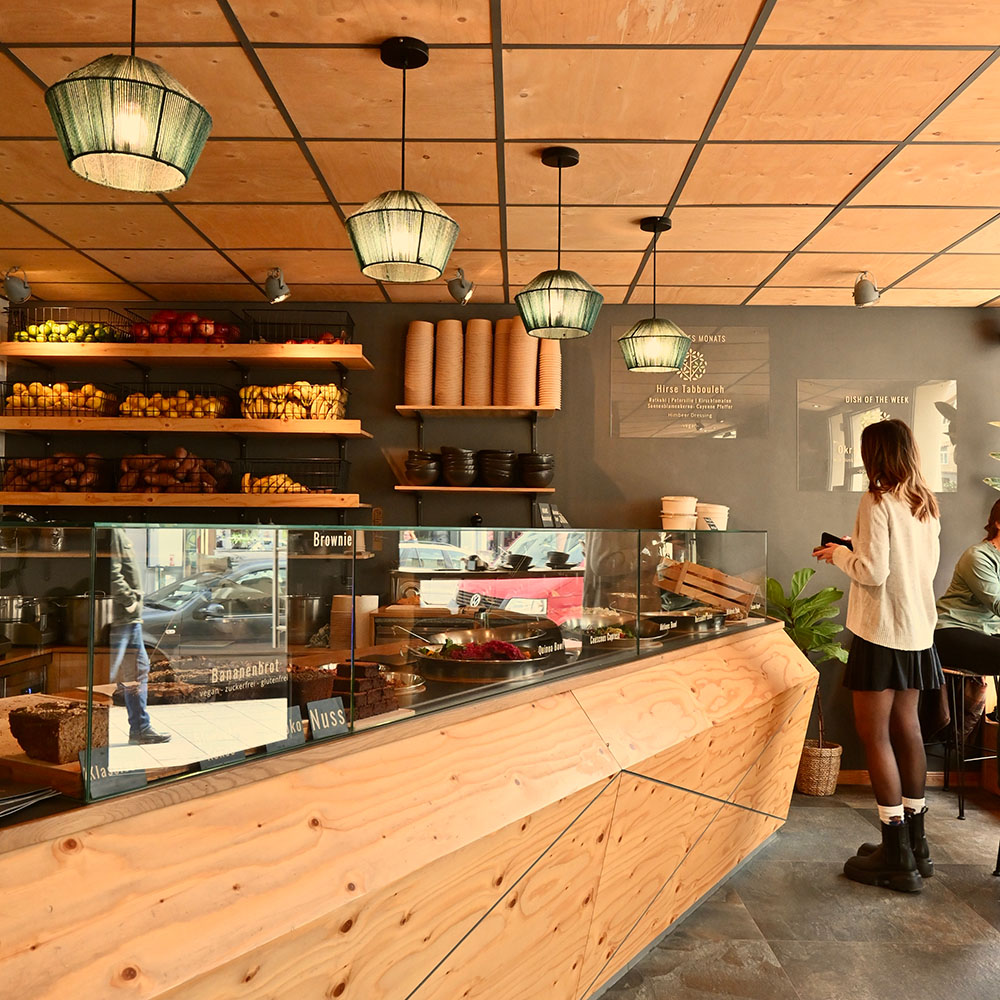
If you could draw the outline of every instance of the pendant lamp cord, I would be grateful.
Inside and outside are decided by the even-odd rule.
[[[405,133],[406,111],[406,67],[404,66],[402,70],[402,117],[401,140],[401,190],[406,190],[405,179]]]
[[[562,181],[562,172],[563,168],[560,162],[558,170],[558,191],[557,238],[557,270],[561,270],[561,203]]]
[[[136,12],[137,0],[132,0],[131,29],[131,57],[135,58],[136,21]]]
[[[656,251],[659,232],[654,234],[652,253],[653,269],[653,303],[652,318],[656,320],[657,294],[657,286],[656,263],[657,258]]]

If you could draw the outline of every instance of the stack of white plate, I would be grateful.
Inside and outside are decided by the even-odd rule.
[[[541,339],[539,343],[538,382],[537,404],[541,407],[557,409],[561,408],[561,348],[560,341],[551,339]]]
[[[423,321],[414,321],[409,324],[406,339],[404,373],[404,405],[423,406],[431,405],[433,400],[434,350],[434,327],[432,323]]]
[[[696,510],[697,498],[692,496],[662,496],[661,501],[661,527],[665,530],[692,530],[696,528],[697,518]]]
[[[508,356],[509,333],[513,320],[509,318],[498,319],[495,327],[493,343],[493,367],[492,404],[497,406],[506,405],[507,401]]]
[[[724,505],[700,502],[696,504],[697,528],[701,530],[726,530],[729,513],[729,507]]]
[[[509,331],[507,354],[507,373],[506,406],[535,407],[537,395],[536,389],[538,360],[539,339],[529,335],[520,317],[515,317]]]
[[[463,380],[464,334],[461,320],[438,320],[435,338],[434,367],[434,406],[462,406]]]
[[[465,331],[464,376],[464,405],[480,407],[489,406],[492,400],[493,330],[491,321],[486,319],[471,319],[467,322]]]

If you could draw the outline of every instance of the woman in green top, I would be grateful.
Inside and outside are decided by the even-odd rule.
[[[937,602],[937,620],[934,641],[942,662],[973,674],[993,675],[1000,673],[1000,499],[992,507],[986,527],[986,539],[966,549],[957,562],[952,579],[945,593]]]

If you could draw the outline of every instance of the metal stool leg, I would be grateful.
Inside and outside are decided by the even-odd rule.
[[[957,714],[957,729],[956,734],[957,746],[958,790],[959,812],[957,819],[965,820],[965,680],[964,676],[957,676],[956,683],[958,689],[957,700],[959,707]]]
[[[998,844],[998,851],[996,868],[992,874],[997,877],[1000,877],[1000,844]]]

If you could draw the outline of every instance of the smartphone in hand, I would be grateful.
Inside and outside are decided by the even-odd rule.
[[[849,550],[853,551],[853,546],[851,541],[847,540],[828,532],[823,532],[821,536],[821,542],[820,547],[824,546],[831,543],[846,546]]]

